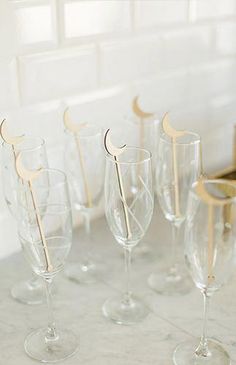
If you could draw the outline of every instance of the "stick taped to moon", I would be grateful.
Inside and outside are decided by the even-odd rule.
[[[126,147],[126,145],[124,145],[120,147],[115,147],[112,143],[110,137],[110,129],[108,129],[105,134],[104,137],[104,147],[108,154],[112,156],[114,158],[115,162],[116,172],[118,181],[119,189],[121,197],[124,214],[126,228],[127,234],[127,239],[131,239],[132,235],[130,227],[128,211],[127,210],[127,206],[125,194],[122,177],[119,164],[118,157],[120,155],[125,151]]]
[[[64,111],[64,115],[63,117],[65,128],[72,132],[74,135],[75,140],[77,148],[80,164],[85,193],[86,194],[87,204],[90,209],[93,206],[91,193],[89,187],[89,185],[85,168],[84,160],[80,142],[79,134],[81,130],[87,126],[87,123],[76,123],[72,122],[69,116],[69,110],[68,108]]]
[[[32,199],[33,206],[35,211],[37,223],[43,247],[44,257],[45,255],[46,266],[46,270],[49,272],[53,270],[53,267],[51,263],[50,256],[48,250],[47,242],[45,236],[39,210],[35,193],[33,187],[33,181],[38,178],[40,174],[42,169],[40,169],[33,171],[26,169],[23,165],[21,157],[21,153],[20,152],[16,158],[16,170],[18,174],[22,180],[28,182],[28,184],[30,191]]]
[[[166,113],[163,118],[162,122],[162,126],[165,133],[171,138],[172,144],[172,151],[173,165],[174,179],[175,199],[175,215],[179,218],[181,214],[180,210],[179,191],[178,171],[177,164],[177,159],[176,142],[177,138],[183,136],[189,132],[185,131],[180,131],[176,130],[170,125],[169,121],[169,117],[168,113]]]
[[[215,206],[222,207],[228,205],[226,204],[231,204],[232,200],[232,198],[218,198],[214,196],[211,195],[206,189],[202,180],[201,178],[197,183],[195,189],[196,192],[200,198],[204,203],[208,205],[208,283],[210,284],[215,278],[213,274],[213,258],[214,254],[213,252],[214,230],[214,208]]]

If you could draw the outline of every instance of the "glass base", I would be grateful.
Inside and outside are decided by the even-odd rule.
[[[78,347],[78,342],[77,338],[74,333],[66,330],[62,330],[58,332],[58,336],[56,340],[52,341],[45,341],[45,335],[48,329],[44,328],[35,331],[31,333],[26,337],[24,345],[27,355],[32,358],[41,362],[49,362],[54,363],[65,359],[73,355],[77,351]]]
[[[45,300],[45,287],[43,282],[41,278],[37,277],[36,277],[26,281],[23,281],[14,285],[11,290],[11,296],[16,300],[22,303],[31,305],[35,305],[42,304]]]
[[[118,296],[109,299],[104,303],[102,309],[104,316],[117,324],[127,325],[131,325],[140,322],[148,315],[149,311],[145,304],[138,298],[133,295],[128,303],[123,296]]]
[[[70,263],[65,269],[65,275],[71,280],[77,283],[87,284],[91,284],[97,282],[99,273],[99,270],[98,265],[92,262],[87,262],[85,263]]]
[[[155,291],[160,294],[165,295],[172,296],[186,294],[190,292],[193,287],[193,284],[187,273],[175,274],[167,274],[167,271],[162,271],[158,273],[153,273],[149,276],[148,281],[148,285]]]
[[[209,356],[195,356],[195,352],[199,344],[200,340],[198,341],[194,340],[194,341],[185,342],[177,346],[174,352],[173,357],[173,361],[175,365],[230,365],[230,358],[227,352],[220,345],[212,341],[210,339],[208,343],[209,347]]]

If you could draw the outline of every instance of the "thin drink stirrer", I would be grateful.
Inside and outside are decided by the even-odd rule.
[[[227,204],[231,204],[231,202],[232,198],[220,198],[214,197],[208,193],[204,186],[203,181],[201,178],[197,183],[196,188],[196,192],[202,200],[203,201],[208,205],[208,284],[212,284],[210,283],[216,278],[213,274],[213,269],[214,247],[213,242],[214,238],[214,206],[224,207]]]
[[[147,119],[153,116],[155,114],[147,112],[146,112],[141,109],[138,103],[138,100],[139,96],[137,96],[133,99],[132,108],[134,113],[139,119],[139,142],[140,148],[143,149],[144,148],[145,132],[144,123],[145,119]],[[140,154],[139,159],[140,161],[142,160],[142,156],[143,152],[141,149]],[[140,165],[138,165],[138,176],[140,173]]]
[[[115,162],[117,178],[118,180],[119,189],[121,197],[122,205],[124,213],[125,222],[127,234],[127,239],[130,239],[132,236],[127,208],[125,193],[123,183],[118,156],[122,154],[124,151],[126,147],[126,145],[121,146],[123,147],[118,148],[113,145],[110,139],[110,134],[109,136],[110,129],[108,129],[105,134],[104,137],[104,146],[107,153],[113,157]]]
[[[169,118],[168,113],[166,113],[163,118],[162,122],[162,126],[165,133],[171,138],[172,148],[173,169],[174,175],[174,179],[175,199],[175,213],[176,217],[180,217],[181,214],[180,209],[179,184],[178,177],[177,158],[176,141],[178,137],[180,137],[188,133],[187,131],[178,131],[171,127],[169,123]]]
[[[41,172],[41,168],[35,171],[26,170],[22,163],[21,157],[21,153],[19,153],[16,159],[16,170],[18,174],[23,181],[27,181],[32,199],[32,201],[36,216],[36,219],[40,235],[43,247],[44,256],[45,256],[46,265],[46,269],[49,273],[53,270],[53,266],[52,266],[48,249],[47,243],[44,232],[40,214],[37,202],[35,193],[33,187],[33,180],[37,179],[37,178]]]
[[[82,175],[83,182],[84,184],[84,188],[87,200],[88,208],[90,208],[93,206],[91,194],[87,177],[85,169],[84,160],[83,156],[79,137],[79,133],[81,129],[87,126],[87,123],[84,123],[76,124],[71,121],[68,114],[68,107],[64,112],[64,124],[66,128],[74,134],[74,136],[77,148],[79,159]]]

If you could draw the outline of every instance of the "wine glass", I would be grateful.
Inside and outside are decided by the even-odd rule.
[[[153,195],[152,176],[151,155],[149,151],[143,149],[131,147],[127,147],[119,157],[119,162],[110,155],[106,155],[105,192],[105,211],[108,224],[110,229],[116,240],[124,250],[125,259],[126,281],[126,288],[124,294],[108,299],[103,306],[103,315],[118,324],[132,324],[141,321],[148,313],[148,309],[142,301],[132,293],[130,286],[130,276],[131,254],[133,249],[144,236],[152,218],[154,202]],[[133,176],[137,178],[139,182],[134,189],[134,185],[132,184]]]
[[[41,167],[48,167],[47,155],[46,153],[45,142],[43,139],[36,137],[25,137],[22,142],[14,146],[3,142],[2,147],[2,159],[3,167],[2,172],[4,197],[12,217],[17,218],[17,187],[19,183],[19,177],[16,172],[15,165],[15,160],[18,153],[20,152],[25,166],[29,169],[35,170]],[[41,279],[35,275],[32,275],[32,278],[18,283],[13,286],[11,290],[11,294],[14,299],[26,304],[41,304],[44,297],[44,286]]]
[[[64,359],[72,355],[77,350],[77,338],[71,331],[64,329],[57,328],[55,322],[52,307],[51,285],[54,278],[63,268],[71,247],[72,241],[72,223],[71,210],[66,177],[64,173],[58,170],[50,169],[42,169],[38,177],[30,185],[25,182],[24,185],[19,184],[19,211],[18,228],[19,236],[25,257],[32,269],[34,273],[43,279],[45,284],[48,308],[48,326],[31,332],[26,338],[25,343],[25,351],[31,357],[42,362],[56,362]]]
[[[145,149],[151,152],[152,156],[152,165],[153,175],[154,177],[156,162],[157,152],[160,134],[160,122],[155,114],[150,114],[150,116],[144,119],[141,118],[135,115],[131,117],[126,117],[125,120],[127,128],[127,135],[126,140],[128,145],[136,146],[142,149]],[[153,251],[150,246],[150,243],[146,242],[142,242],[142,245],[138,245],[135,249],[135,257],[145,258],[149,260],[153,257]]]
[[[91,283],[95,282],[101,269],[99,266],[98,261],[94,260],[93,249],[93,241],[91,233],[91,218],[92,214],[99,203],[103,194],[104,174],[104,152],[102,146],[102,131],[100,127],[90,124],[88,124],[77,133],[72,133],[66,130],[65,151],[65,167],[68,179],[74,208],[80,212],[83,218],[86,236],[85,240],[80,242],[81,248],[81,256],[80,262],[72,263],[66,268],[66,274],[68,278],[74,281],[84,283]]]
[[[170,295],[183,294],[189,291],[191,287],[191,283],[187,274],[183,269],[184,265],[180,264],[183,259],[182,248],[180,244],[180,236],[182,225],[186,216],[186,209],[188,194],[193,183],[197,180],[201,173],[201,157],[200,138],[196,133],[186,132],[185,134],[174,141],[164,133],[160,137],[157,157],[156,170],[156,190],[160,206],[167,220],[171,223],[172,231],[172,251],[170,257],[168,257],[168,268],[159,270],[159,272],[153,273],[149,276],[148,281],[150,287],[159,293],[166,295]]]
[[[218,290],[227,282],[234,270],[235,260],[236,228],[236,222],[235,218],[236,208],[236,185],[226,180],[202,180],[202,185],[210,198],[216,198],[217,201],[206,202],[197,191],[197,187],[200,182],[194,184],[189,196],[185,232],[185,255],[186,263],[192,278],[197,288],[199,288],[204,297],[204,322],[202,336],[200,342],[194,341],[186,342],[179,345],[174,352],[174,361],[175,365],[229,365],[230,361],[229,356],[222,346],[215,342],[207,339],[207,319],[210,299],[214,293]]]

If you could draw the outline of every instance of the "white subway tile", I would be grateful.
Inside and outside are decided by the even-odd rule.
[[[139,95],[144,110],[146,110],[158,113],[160,118],[165,112],[169,111],[174,110],[184,103],[187,93],[187,80],[186,73],[173,73],[167,76],[151,78],[144,81],[134,83],[133,94],[135,95]]]
[[[168,32],[164,35],[163,58],[164,59],[163,64],[165,69],[176,69],[181,68],[185,69],[191,66],[194,66],[205,62],[209,62],[213,57],[213,45],[212,30],[209,26],[204,26],[204,27],[192,29],[188,28],[181,30]]]
[[[198,19],[207,19],[221,17],[233,15],[235,15],[236,9],[236,5],[235,0],[192,0],[195,4],[195,18]]]
[[[187,21],[188,12],[188,8],[189,0],[160,0],[156,1],[150,0],[142,1],[144,0],[134,1],[135,7],[135,18],[137,27],[145,27],[158,26],[158,25],[175,23]]]
[[[2,61],[0,57],[0,108],[3,109],[7,108],[14,107],[18,104],[18,83],[17,66],[16,59],[3,60]]]
[[[98,125],[105,130],[105,129],[109,128],[113,131],[114,139],[116,134],[120,134],[124,127],[124,123],[125,121],[124,116],[130,112],[131,108],[131,99],[129,89],[121,87],[117,87],[115,88],[100,90],[91,94],[91,98],[87,97],[87,101],[85,97],[70,98],[65,101],[67,106],[69,106],[69,112],[71,116],[72,120],[78,120],[84,121]]]
[[[226,117],[224,125],[218,127],[213,129],[207,133],[202,136],[203,150],[203,160],[205,171],[208,173],[213,174],[227,167],[232,164],[233,143],[234,129],[234,125],[235,124],[231,123]]]
[[[97,68],[95,47],[91,46],[82,46],[77,48],[45,53],[41,54],[20,57],[20,69],[21,87],[22,99],[24,103],[31,103],[39,101],[44,101],[61,97],[64,95],[71,95],[90,90],[96,87],[97,79]]]
[[[110,32],[117,32],[130,28],[130,2],[127,0],[120,1],[114,0],[101,0],[97,1],[93,0],[89,1],[64,1],[64,11],[65,33],[65,37],[68,38],[78,37],[98,34]]]
[[[235,22],[228,22],[221,25],[217,26],[216,37],[216,44],[217,50],[220,54],[224,54],[228,55],[232,54],[236,54],[236,26]]]
[[[25,134],[31,136],[31,135],[44,138],[48,147],[55,146],[62,140],[63,136],[63,109],[60,102],[49,102],[48,103],[36,104],[32,106],[20,107],[13,110],[10,110],[5,113],[5,117],[7,118],[9,125],[9,129],[14,130],[14,134],[19,135]]]
[[[52,0],[42,0],[33,2],[31,1],[17,2],[15,7],[15,11],[17,31],[18,40],[21,45],[26,45],[43,42],[53,42],[54,38],[54,16],[52,8]]]
[[[125,41],[109,42],[101,44],[101,81],[103,85],[113,84],[121,82],[125,82],[144,77],[148,75],[158,73],[160,68],[161,46],[161,40],[157,37],[142,37],[142,38]]]

